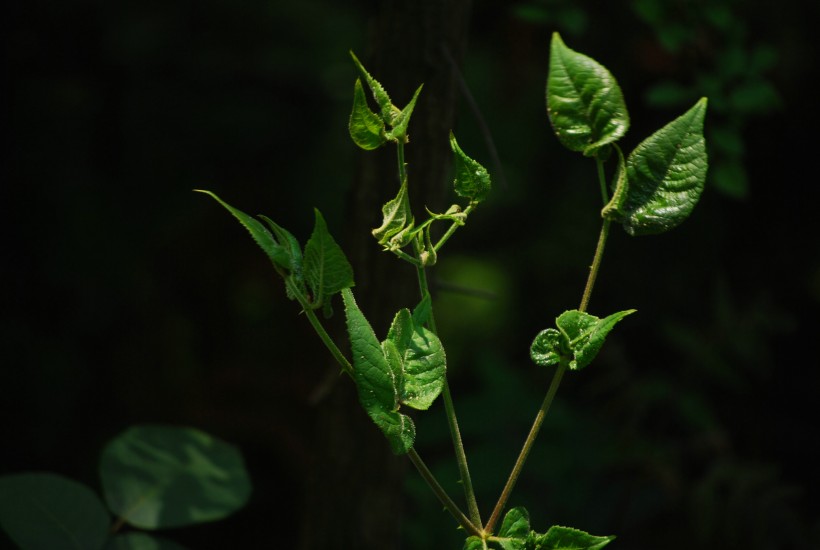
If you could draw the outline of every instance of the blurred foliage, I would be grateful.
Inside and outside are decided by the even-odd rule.
[[[703,199],[690,220],[661,241],[612,235],[590,310],[594,314],[633,307],[639,310],[612,335],[593,366],[566,378],[510,504],[528,506],[535,524],[562,523],[617,536],[618,548],[735,548],[811,548],[820,535],[817,454],[810,445],[819,372],[805,356],[820,329],[820,249],[798,242],[815,216],[804,160],[813,158],[813,142],[802,135],[816,120],[810,76],[816,71],[815,7],[792,0],[769,6],[727,1],[599,2],[475,0],[464,76],[498,148],[504,180],[451,242],[432,277],[438,290],[442,337],[451,365],[453,391],[484,515],[489,513],[549,382],[549,372],[529,364],[529,343],[561,311],[577,307],[597,235],[600,206],[594,167],[566,154],[550,133],[543,101],[549,36],[555,29],[572,38],[574,47],[599,57],[617,76],[628,97],[646,97],[645,105],[630,104],[634,136],[648,135],[693,95],[711,96],[707,130],[713,166]],[[332,229],[343,227],[344,196],[355,174],[355,156],[346,128],[352,90],[348,49],[365,52],[374,2],[141,2],[96,3],[76,0],[12,5],[6,58],[12,81],[7,131],[12,135],[0,196],[10,236],[2,269],[0,336],[5,355],[0,401],[5,409],[0,470],[48,469],[95,484],[96,456],[103,443],[130,423],[162,421],[194,425],[238,443],[255,486],[248,507],[227,521],[173,537],[191,548],[229,547],[239,539],[268,540],[271,512],[284,501],[294,503],[278,516],[282,525],[299,523],[302,485],[311,459],[312,399],[332,364],[275,282],[267,260],[230,219],[190,189],[204,186],[275,217],[296,234],[309,234],[312,206],[320,207]],[[408,476],[407,547],[422,549],[433,536],[464,538],[413,474]],[[442,410],[417,416],[420,452],[456,497],[460,494]],[[482,162],[489,157],[476,119],[463,102],[456,130],[461,146]],[[296,531],[277,533],[278,545],[296,545]],[[647,107],[669,107],[656,122]]]

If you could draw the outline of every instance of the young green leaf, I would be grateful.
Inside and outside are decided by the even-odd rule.
[[[419,410],[427,410],[439,395],[443,389],[446,373],[446,359],[443,347],[439,339],[433,332],[422,326],[415,326],[409,344],[403,354],[404,390],[401,396],[402,403]]]
[[[498,542],[503,550],[524,550],[528,548],[527,542],[531,534],[529,514],[525,508],[521,507],[517,507],[510,510],[505,516],[498,533]]]
[[[99,497],[88,487],[76,481],[57,474],[27,472],[0,476],[0,526],[22,550],[49,550],[100,549],[107,538],[111,519]]]
[[[397,110],[393,105],[387,93],[381,84],[370,75],[352,51],[349,51],[351,56],[362,77],[368,85],[380,110],[382,121],[386,124],[392,125],[397,114]]]
[[[319,210],[315,208],[315,223],[312,235],[306,244],[304,252],[304,275],[313,295],[313,304],[317,307],[324,305],[335,294],[345,288],[354,287],[353,270],[344,253],[329,233],[326,223]]]
[[[415,429],[412,419],[398,412],[399,404],[398,386],[396,375],[370,325],[359,308],[350,289],[343,289],[342,295],[345,306],[346,321],[353,359],[354,379],[357,386],[360,402],[367,413],[386,436],[395,454],[405,454],[412,448],[415,437]]]
[[[570,353],[569,349],[562,349],[563,340],[561,333],[557,330],[553,328],[548,328],[537,334],[531,346],[530,354],[534,363],[540,366],[552,366],[557,365]],[[563,346],[566,348],[567,344]]]
[[[556,320],[557,330],[551,328],[540,332],[535,338],[531,347],[531,356],[534,362],[541,366],[564,364],[572,370],[578,370],[588,366],[599,352],[608,334],[617,322],[636,310],[628,310],[619,312],[602,319],[578,310],[572,310],[562,313]]]
[[[387,137],[385,133],[385,124],[379,115],[371,111],[368,105],[360,79],[357,79],[354,88],[354,95],[353,106],[349,121],[349,132],[351,137],[356,145],[365,150],[372,150],[377,148],[387,142]]]
[[[210,191],[197,189],[196,192],[200,192],[208,195],[213,198],[233,215],[249,232],[254,240],[265,252],[276,267],[287,270],[292,269],[291,256],[287,249],[276,241],[271,233],[258,221],[252,217],[226,203],[216,195]]]
[[[605,546],[615,538],[614,536],[593,536],[583,531],[571,528],[559,526],[553,526],[543,535],[535,535],[532,539],[532,548],[536,548],[540,550],[599,550]]]
[[[561,143],[572,151],[581,152],[586,156],[595,156],[600,148],[623,137],[629,127],[630,120],[620,87],[610,72],[596,61],[567,47],[558,34],[554,33],[552,38],[546,97],[548,116],[555,133]]]
[[[479,163],[466,155],[459,146],[454,135],[451,130],[450,135],[450,143],[455,159],[455,176],[454,187],[456,192],[459,196],[467,198],[473,202],[482,202],[491,188],[491,181],[490,176],[486,169]]]
[[[390,242],[392,238],[400,234],[404,230],[412,228],[413,222],[413,217],[411,213],[407,196],[407,181],[401,183],[402,184],[396,197],[383,205],[382,209],[383,217],[383,222],[380,227],[372,230],[373,236],[378,240],[379,244],[386,248],[390,248]]]
[[[629,190],[621,207],[621,222],[629,235],[641,235],[662,233],[678,225],[688,217],[698,201],[703,190],[708,166],[708,162],[703,133],[703,125],[708,99],[702,98],[688,111],[639,144],[626,160],[626,168]]]
[[[463,550],[488,550],[488,547],[486,541],[479,537],[475,536],[469,536],[465,541],[463,548]]]
[[[105,500],[113,511],[131,525],[145,529],[172,528],[222,519],[244,506],[250,495],[251,487],[241,454],[234,446],[204,432],[191,428],[151,425],[133,426],[107,444],[103,451],[100,464],[100,473]]]
[[[427,410],[442,391],[446,374],[446,358],[442,344],[435,334],[416,321],[408,309],[402,309],[395,316],[388,333],[386,343],[392,343],[399,354],[401,361],[401,387],[398,392],[401,403],[419,410]]]
[[[388,132],[387,137],[404,143],[408,143],[407,132],[407,128],[418,97],[422,89],[423,85],[420,85],[415,92],[411,100],[408,104],[394,119],[392,129]]]

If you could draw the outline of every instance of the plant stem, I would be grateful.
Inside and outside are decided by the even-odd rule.
[[[462,484],[471,521],[480,530],[482,526],[481,520],[468,466],[467,460],[448,381],[445,375],[442,393],[446,415]],[[425,269],[420,266],[416,269],[422,298],[429,295],[429,287]],[[427,324],[433,333],[437,333],[437,328],[432,310]]]
[[[509,497],[519,477],[524,464],[533,445],[546,415],[550,407],[559,386],[566,367],[563,363],[556,370],[545,398],[536,416],[526,440],[506,484],[486,525],[485,532],[491,533],[494,527],[499,519]]]
[[[434,247],[434,250],[437,252],[452,235],[461,224],[456,222],[452,222],[452,224]],[[463,214],[465,218],[474,210],[478,203],[471,202],[464,211]]]
[[[324,328],[307,301],[306,297],[286,278],[286,284],[291,293],[295,296],[302,307],[308,320],[326,347],[346,373],[352,378],[354,373],[352,365],[342,353]]]
[[[415,450],[411,448],[408,454],[408,456],[419,472],[422,477],[427,483],[441,502],[462,527],[472,535],[481,536],[481,529],[475,525],[475,523],[465,516],[437,481]]]
[[[503,511],[507,501],[517,481],[528,455],[556,393],[566,368],[565,364],[561,362],[555,372],[546,396],[538,412],[519,456],[485,528],[485,533],[491,534]],[[604,219],[592,263],[579,308],[581,312],[586,311],[601,263],[609,231],[610,219]],[[597,172],[604,204],[608,203],[608,199],[602,161],[596,158]]]
[[[586,311],[601,263],[609,231],[611,221],[608,219],[604,219],[602,225],[595,253],[579,309],[582,312]]]

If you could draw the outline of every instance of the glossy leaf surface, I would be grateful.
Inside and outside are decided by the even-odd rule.
[[[598,353],[610,331],[622,319],[636,310],[627,310],[616,313],[602,319],[578,310],[572,310],[562,313],[556,320],[556,325],[558,330],[550,328],[541,331],[535,338],[531,346],[531,357],[536,364],[543,366],[549,366],[563,364],[572,370],[578,370],[589,365]]]
[[[581,152],[587,156],[594,156],[600,148],[621,138],[629,128],[630,120],[620,87],[611,73],[600,63],[567,47],[558,33],[553,33],[550,51],[550,62],[546,94],[548,116],[554,131],[560,142],[572,151]]]
[[[74,480],[52,473],[31,473],[27,472],[0,477],[0,526],[22,550],[99,550],[103,546],[108,535],[111,518],[98,496],[88,487]]]
[[[640,235],[662,233],[678,225],[689,216],[699,199],[703,190],[708,166],[708,162],[703,131],[703,123],[707,105],[707,98],[702,98],[690,110],[661,129],[637,146],[627,159],[626,168],[629,190],[621,207],[621,222],[629,235]]]
[[[129,524],[146,529],[177,527],[222,519],[243,507],[250,495],[251,488],[241,454],[234,446],[204,432],[191,428],[151,425],[139,425],[127,430],[108,444],[102,453],[100,472],[105,499],[111,509]]]
[[[353,358],[354,380],[358,390],[359,400],[366,412],[386,436],[394,453],[405,454],[411,449],[415,438],[415,426],[410,418],[398,412],[399,404],[398,388],[399,384],[394,370],[385,355],[382,347],[369,323],[359,308],[350,289],[343,289],[342,294],[345,306],[346,322]]]

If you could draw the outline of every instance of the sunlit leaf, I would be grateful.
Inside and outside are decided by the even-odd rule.
[[[349,132],[351,137],[356,145],[365,150],[372,150],[377,148],[387,142],[387,137],[385,134],[385,124],[379,115],[371,111],[367,103],[363,88],[360,79],[357,79],[354,88],[354,97],[352,110],[349,121]]]
[[[546,95],[548,116],[557,137],[564,146],[587,156],[594,156],[600,148],[621,138],[629,128],[630,120],[620,87],[611,73],[600,63],[567,47],[558,34],[554,33],[552,38]]]
[[[351,266],[344,253],[329,233],[325,220],[318,209],[315,209],[315,223],[313,232],[305,247],[303,265],[305,278],[313,294],[313,301],[317,304],[323,304],[342,289],[354,286],[353,271]]]
[[[450,142],[451,148],[454,154],[455,164],[455,176],[454,187],[456,192],[459,196],[464,197],[476,202],[482,202],[491,189],[491,181],[490,176],[486,169],[479,163],[466,155],[457,142],[453,133],[451,131],[450,136]]]
[[[659,130],[637,146],[627,159],[626,166],[629,189],[625,201],[620,209],[624,228],[630,235],[640,235],[662,233],[677,226],[689,216],[697,203],[703,190],[708,166],[707,156],[703,134],[703,124],[707,103],[706,98],[702,98],[687,112]]]

